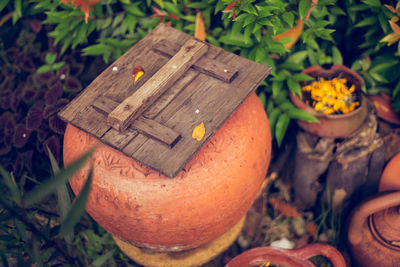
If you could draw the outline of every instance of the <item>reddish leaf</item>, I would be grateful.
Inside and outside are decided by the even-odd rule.
[[[269,198],[268,200],[269,204],[271,204],[273,208],[285,216],[289,217],[294,218],[300,217],[301,215],[297,210],[295,207],[276,198]]]
[[[20,148],[24,146],[28,140],[30,136],[31,132],[31,130],[27,129],[25,126],[25,124],[18,124],[14,133],[13,143],[15,147]]]
[[[40,126],[42,122],[43,118],[43,113],[41,108],[38,108],[34,106],[30,108],[27,115],[26,125],[27,129],[33,130],[37,130]]]

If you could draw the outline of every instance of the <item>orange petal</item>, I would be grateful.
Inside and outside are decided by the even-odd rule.
[[[133,69],[132,76],[134,80],[134,84],[135,83],[139,80],[140,77],[144,75],[144,71],[142,67],[136,67]]]
[[[204,22],[201,16],[201,12],[197,12],[195,26],[195,32],[194,37],[202,41],[205,41],[206,39],[206,35]]]

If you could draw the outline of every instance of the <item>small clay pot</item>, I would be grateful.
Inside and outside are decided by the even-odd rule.
[[[330,260],[334,267],[345,267],[346,265],[344,258],[337,249],[327,244],[319,243],[314,243],[299,249],[288,250],[284,249],[278,249],[271,247],[261,247],[248,250],[232,259],[225,267],[248,267],[252,266],[256,267],[263,266],[272,266],[277,265],[280,267],[314,267],[315,265],[310,261],[308,259],[315,256],[320,255],[324,256]]]
[[[192,249],[208,243],[222,235],[239,222],[250,208],[258,193],[265,177],[270,160],[271,150],[271,139],[269,125],[263,106],[257,96],[253,92],[222,126],[204,145],[175,178],[169,178],[110,147],[101,143],[95,138],[69,124],[64,137],[64,161],[67,166],[94,145],[99,145],[92,158],[93,172],[93,180],[86,207],[87,212],[104,228],[118,238],[135,246],[157,252],[172,252]],[[70,184],[75,194],[79,194],[87,178],[90,167],[88,163],[71,179]]]
[[[354,85],[360,96],[360,106],[351,112],[339,115],[329,114],[329,115],[318,112],[313,108],[302,101],[298,95],[294,94],[290,91],[289,95],[294,105],[298,108],[306,111],[315,116],[319,121],[319,123],[308,122],[300,120],[296,120],[298,125],[303,129],[315,135],[323,137],[343,138],[348,136],[360,127],[366,118],[367,114],[367,108],[365,96],[361,92],[361,87],[364,81],[363,81],[362,77],[352,70],[342,65],[334,65],[328,70],[316,65],[303,70],[303,73],[315,78],[323,77],[327,79],[331,79],[337,77],[342,77],[347,79],[347,81]]]
[[[385,191],[396,190],[400,190],[400,153],[398,153],[392,158],[386,166],[381,176],[379,184],[379,190],[380,192]]]
[[[382,92],[378,95],[368,95],[368,97],[373,103],[377,111],[377,115],[382,119],[388,122],[398,125],[400,125],[400,117],[398,113],[393,110],[391,103],[392,103],[392,99],[391,98],[388,94]]]
[[[400,191],[384,192],[363,203],[354,210],[349,223],[348,232],[348,239],[353,257],[360,266],[367,267],[373,266],[388,267],[395,267],[400,266]]]

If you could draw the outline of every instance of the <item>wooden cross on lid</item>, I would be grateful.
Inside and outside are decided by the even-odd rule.
[[[60,118],[90,134],[127,155],[169,177],[174,177],[249,95],[270,74],[271,68],[238,56],[204,42],[198,41],[191,36],[163,24],[161,24],[105,70],[76,98],[59,113]],[[202,123],[205,128],[205,135],[200,140],[192,137],[193,129]],[[132,76],[133,69],[139,69],[144,73],[136,82]]]

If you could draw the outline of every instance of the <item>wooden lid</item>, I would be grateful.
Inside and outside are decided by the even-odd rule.
[[[272,71],[270,67],[254,62],[195,39],[191,36],[160,23],[160,25],[105,70],[76,98],[58,114],[61,118],[142,163],[170,177],[174,177],[233,112],[268,75]],[[194,128],[203,123],[205,130],[204,137],[196,139],[192,137]],[[135,83],[131,72],[136,68],[143,70],[144,74]]]

